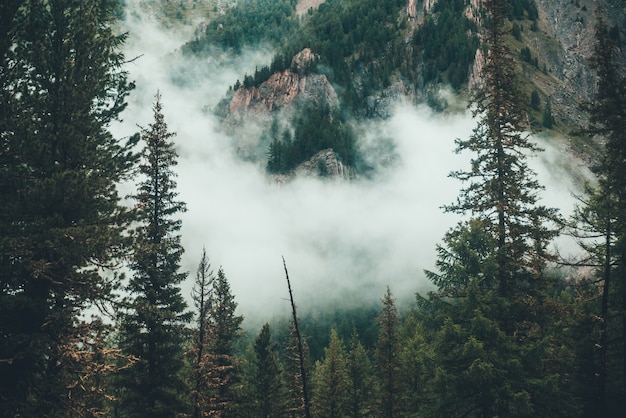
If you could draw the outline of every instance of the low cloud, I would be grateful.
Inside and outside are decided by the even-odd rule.
[[[156,23],[133,13],[126,22],[131,36],[126,46],[127,58],[141,56],[127,67],[138,86],[129,99],[129,107],[123,116],[125,121],[112,127],[116,136],[127,136],[137,131],[137,124],[145,126],[153,121],[151,107],[157,90],[161,92],[166,122],[177,135],[175,141],[179,153],[178,178],[179,198],[187,204],[188,211],[182,215],[183,269],[190,273],[182,292],[189,295],[203,246],[215,270],[223,266],[241,311],[252,323],[265,321],[281,313],[289,314],[288,296],[281,256],[286,258],[297,304],[304,309],[313,305],[369,303],[380,299],[388,285],[401,302],[412,302],[415,293],[431,288],[422,270],[434,268],[435,247],[448,229],[456,224],[458,216],[443,213],[440,207],[455,200],[461,183],[448,177],[450,171],[467,168],[470,155],[454,155],[454,138],[468,138],[475,124],[468,113],[435,114],[427,108],[398,104],[387,121],[373,122],[362,131],[368,133],[358,140],[372,162],[379,163],[391,141],[399,158],[377,170],[375,177],[352,182],[299,178],[286,184],[277,184],[266,176],[262,167],[236,158],[231,139],[220,131],[216,117],[203,109],[212,109],[237,79],[270,61],[272,51],[263,49],[247,51],[239,58],[225,57],[208,60],[185,58],[175,52],[188,38],[158,29]],[[563,186],[565,178],[552,178],[547,193],[558,193],[557,206],[569,197],[569,185]],[[537,169],[543,175],[552,176],[554,169]]]

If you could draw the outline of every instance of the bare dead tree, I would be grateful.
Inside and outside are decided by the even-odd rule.
[[[296,335],[299,359],[302,383],[303,398],[306,418],[310,418],[310,406],[308,397],[307,378],[304,356],[302,340],[298,325],[298,320],[296,312],[296,306],[294,302],[293,294],[286,264],[284,257],[283,258],[283,264],[286,276],[290,298],[290,303],[291,303],[294,326],[294,328]]]

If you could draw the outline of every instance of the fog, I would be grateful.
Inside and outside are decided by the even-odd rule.
[[[426,108],[397,103],[389,120],[370,124],[362,130],[368,133],[359,139],[364,153],[375,161],[382,145],[391,140],[399,157],[392,165],[378,168],[374,177],[350,182],[302,177],[282,185],[270,180],[259,165],[241,161],[234,153],[232,139],[220,132],[217,118],[205,109],[212,109],[236,80],[254,72],[254,67],[268,64],[271,58],[270,48],[258,48],[245,52],[240,58],[222,57],[218,60],[185,60],[175,52],[189,37],[192,31],[181,32],[159,29],[157,23],[132,12],[126,22],[130,37],[125,47],[130,77],[138,85],[129,98],[129,106],[122,116],[124,121],[111,127],[117,137],[128,136],[152,122],[152,106],[157,90],[161,93],[166,123],[177,135],[174,139],[179,153],[178,178],[179,199],[187,203],[188,211],[182,215],[183,269],[190,274],[183,286],[184,296],[189,295],[203,246],[214,269],[222,266],[229,280],[241,313],[252,323],[270,320],[274,315],[289,314],[288,296],[281,256],[285,256],[297,304],[301,307],[360,304],[379,301],[388,285],[400,303],[411,303],[416,293],[430,288],[423,271],[434,267],[435,247],[447,230],[456,224],[458,216],[443,213],[440,207],[455,200],[461,183],[448,177],[449,171],[467,168],[470,155],[453,154],[455,138],[467,138],[475,125],[468,113],[435,114]],[[567,215],[573,203],[570,192],[577,187],[567,173],[575,162],[543,137],[540,144],[550,150],[532,163],[546,187],[545,204],[563,208]],[[125,184],[122,193],[131,193],[133,188]]]

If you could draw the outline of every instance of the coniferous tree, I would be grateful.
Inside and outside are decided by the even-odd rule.
[[[271,335],[269,324],[266,323],[259,334],[256,338],[254,344],[254,371],[248,384],[251,386],[251,396],[253,416],[262,418],[285,417],[287,412],[287,404],[286,389],[282,367],[279,360],[278,354],[272,344]]]
[[[314,416],[320,416],[331,418],[344,417],[348,415],[350,409],[349,400],[349,379],[346,358],[347,355],[342,341],[339,337],[336,330],[331,330],[329,345],[324,350],[324,360],[316,362],[315,370],[312,376],[312,412]]]
[[[205,249],[203,248],[201,259],[197,269],[196,277],[192,293],[192,297],[197,313],[197,317],[196,321],[197,325],[193,338],[193,346],[190,353],[193,358],[193,385],[194,383],[193,396],[194,418],[201,418],[207,402],[206,396],[207,378],[207,363],[206,359],[208,354],[208,339],[209,315],[211,307],[211,285],[215,278],[214,274],[211,268]]]
[[[479,123],[468,140],[457,140],[458,150],[474,152],[470,170],[452,173],[454,177],[467,183],[456,203],[447,207],[448,211],[471,215],[471,220],[462,222],[444,237],[445,245],[438,247],[438,273],[428,272],[429,277],[439,289],[428,300],[418,298],[419,305],[429,318],[436,359],[431,389],[446,387],[446,392],[434,397],[428,406],[432,415],[455,416],[526,416],[531,413],[537,416],[569,416],[578,409],[568,385],[571,364],[566,364],[567,353],[555,324],[566,311],[556,301],[557,287],[544,270],[552,257],[547,250],[547,245],[557,232],[551,225],[556,216],[556,211],[537,204],[540,186],[526,162],[527,155],[538,150],[524,133],[526,118],[515,74],[515,64],[507,43],[506,0],[487,0],[482,3],[485,16],[486,61],[483,67],[482,82],[472,101],[474,115]],[[479,391],[475,385],[477,381],[484,382]]]
[[[208,344],[208,354],[207,363],[205,367],[209,384],[208,390],[210,398],[207,406],[212,416],[227,416],[234,410],[237,397],[235,393],[236,373],[236,359],[234,355],[233,344],[240,331],[243,317],[235,313],[237,305],[231,292],[229,283],[221,267],[212,283],[210,292],[207,330]]]
[[[135,230],[136,247],[132,257],[131,268],[133,272],[126,289],[130,296],[125,310],[120,313],[120,328],[119,345],[126,353],[137,358],[136,363],[130,368],[124,370],[119,379],[121,402],[120,408],[125,416],[171,417],[180,412],[184,412],[186,387],[180,374],[184,364],[183,359],[186,323],[191,319],[191,315],[181,294],[179,285],[188,275],[180,270],[180,261],[183,250],[178,232],[181,227],[181,221],[175,217],[186,209],[184,203],[177,200],[175,176],[173,168],[177,163],[177,154],[171,139],[175,134],[169,131],[163,115],[160,95],[157,93],[153,109],[154,120],[147,129],[142,129],[142,137],[145,142],[140,169],[143,178],[134,197],[137,201],[136,209],[140,223]]]
[[[0,416],[54,416],[88,414],[86,405],[80,405],[69,398],[71,391],[80,398],[77,382],[95,367],[83,344],[102,331],[98,321],[88,322],[82,315],[86,309],[109,303],[116,284],[103,270],[117,264],[124,243],[123,231],[131,219],[120,204],[115,184],[130,173],[134,155],[108,131],[108,126],[125,107],[125,98],[131,88],[122,69],[123,57],[119,49],[125,38],[112,32],[114,2],[105,0],[35,0],[27,2],[10,0],[0,4],[0,274]],[[94,414],[98,408],[91,402]]]
[[[427,338],[427,334],[424,329],[424,325],[420,320],[419,315],[413,308],[400,326],[400,333],[402,344],[399,355],[400,371],[399,375],[400,387],[399,389],[400,409],[404,415],[411,416],[415,415],[422,411],[426,399],[430,396],[427,389],[428,374],[431,372],[430,365],[434,356],[432,352],[432,346]]]
[[[399,353],[400,349],[398,309],[395,305],[395,301],[388,286],[385,296],[382,298],[383,308],[378,316],[377,321],[379,328],[379,335],[376,347],[376,366],[380,382],[381,398],[380,402],[381,416],[390,418],[397,415],[399,404],[398,400],[399,370]]]
[[[554,122],[554,117],[552,113],[552,107],[549,98],[545,105],[542,117],[542,122],[543,126],[551,130],[554,126],[555,120]]]
[[[375,410],[376,386],[376,381],[373,368],[370,359],[366,350],[360,341],[358,335],[355,330],[352,336],[349,349],[347,353],[346,364],[348,375],[348,381],[349,385],[348,394],[349,412],[348,416],[355,418],[373,416]]]
[[[598,414],[602,417],[623,415],[626,396],[626,351],[624,347],[624,337],[626,330],[626,221],[626,162],[626,81],[618,57],[619,46],[607,27],[600,8],[596,12],[595,43],[591,64],[597,73],[597,90],[595,98],[588,107],[591,125],[587,129],[588,133],[602,138],[605,143],[604,151],[594,170],[598,177],[598,187],[587,189],[588,197],[583,207],[578,209],[575,220],[584,235],[601,238],[598,243],[584,244],[583,248],[589,252],[597,267],[593,282],[598,281],[601,285],[600,305],[596,311],[599,324],[599,337],[597,342],[599,361],[597,369],[598,383]]]
[[[287,386],[288,396],[288,414],[290,418],[303,417],[310,417],[309,404],[309,390],[308,385],[304,385],[303,378],[308,378],[308,374],[310,369],[309,354],[309,350],[307,340],[300,334],[296,332],[296,328],[292,320],[285,355],[283,362],[285,366],[285,378]],[[305,397],[305,386],[307,391]]]

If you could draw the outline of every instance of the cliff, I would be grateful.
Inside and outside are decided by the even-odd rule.
[[[315,61],[316,57],[310,49],[306,48],[295,56],[293,58],[290,69],[272,74],[269,79],[263,82],[260,86],[247,88],[241,86],[234,94],[229,105],[229,111],[232,118],[246,114],[264,114],[285,109],[299,102],[318,105],[326,104],[333,109],[339,105],[337,94],[325,75],[312,73],[307,70],[311,64]]]

